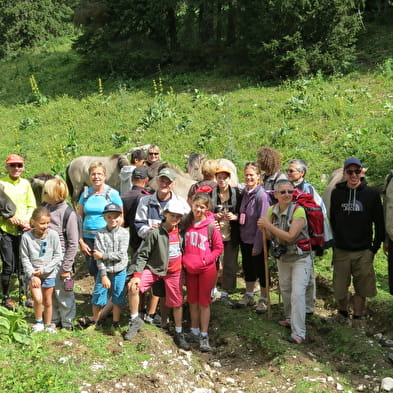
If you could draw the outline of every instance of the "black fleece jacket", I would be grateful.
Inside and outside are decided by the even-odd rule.
[[[369,249],[376,253],[384,240],[385,234],[384,217],[382,204],[379,192],[375,189],[368,186],[364,179],[356,189],[348,188],[346,182],[338,183],[333,191],[331,195],[330,214],[330,219],[336,248],[351,251],[356,251]]]

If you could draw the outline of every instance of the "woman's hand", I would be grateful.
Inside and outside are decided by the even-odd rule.
[[[260,230],[264,229],[268,229],[272,225],[270,221],[265,217],[258,218],[257,225]]]
[[[80,246],[80,249],[82,253],[86,256],[91,256],[92,251],[88,245],[81,239],[79,242]]]
[[[239,217],[235,214],[231,212],[227,212],[229,213],[226,213],[225,217],[230,221],[236,221],[238,218]]]

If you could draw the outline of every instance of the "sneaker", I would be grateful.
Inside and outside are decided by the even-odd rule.
[[[133,339],[141,328],[143,327],[144,323],[144,321],[140,318],[138,317],[131,321],[130,322],[127,331],[125,332],[123,336],[124,340],[129,341]]]
[[[305,341],[301,338],[296,336],[296,337],[291,336],[286,340],[290,343],[294,344],[298,344],[298,345],[303,343]]]
[[[267,309],[267,305],[264,299],[259,299],[257,304],[256,311],[257,314],[262,314],[266,313]]]
[[[158,314],[154,314],[153,316],[148,314],[145,314],[143,319],[145,320],[143,321],[149,324],[153,324],[157,326],[161,326],[161,322],[162,320],[160,315]]]
[[[35,323],[32,327],[32,331],[33,333],[38,332],[44,331],[44,325],[45,324],[37,322],[39,323]]]
[[[11,299],[12,298],[5,298],[2,303],[4,307],[11,311],[12,311],[16,310],[17,306],[16,302]]]
[[[50,326],[46,326],[44,330],[46,330],[44,331],[52,334],[56,334],[57,332],[56,328],[54,328],[51,324]]]
[[[184,333],[175,333],[174,338],[174,343],[181,349],[186,350],[190,350],[190,345],[186,340]]]
[[[185,335],[186,342],[187,341],[189,343],[200,343],[200,335],[196,335],[191,332]]]
[[[202,337],[201,335],[200,340],[200,351],[203,352],[210,352],[211,350],[211,348],[209,344],[209,340],[208,336]]]
[[[221,293],[215,286],[211,291],[211,296],[212,302],[214,302],[220,299],[221,297]]]
[[[238,302],[234,304],[234,308],[244,308],[248,306],[253,306],[256,304],[254,299],[253,296],[247,295],[249,294],[244,294],[241,300]]]

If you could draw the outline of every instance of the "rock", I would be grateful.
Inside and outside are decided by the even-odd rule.
[[[336,384],[336,389],[339,391],[343,391],[343,386],[339,383]]]
[[[382,391],[386,391],[389,392],[393,390],[393,378],[387,377],[383,379],[382,379],[381,383],[381,387],[380,385]]]

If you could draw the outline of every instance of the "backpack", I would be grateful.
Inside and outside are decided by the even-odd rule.
[[[307,222],[308,232],[310,239],[311,248],[316,252],[316,255],[322,255],[325,244],[324,237],[324,218],[321,206],[316,203],[312,194],[302,192],[298,189],[294,189],[293,197],[293,201],[295,204],[295,208],[292,213],[295,211],[298,206],[300,206],[304,208],[306,215]]]
[[[62,231],[63,237],[65,242],[67,242],[67,226],[69,218],[72,213],[75,213],[77,218],[78,228],[78,234],[79,240],[82,236],[82,220],[80,216],[71,206],[67,204],[67,208],[64,212],[62,223]]]
[[[84,205],[89,197],[92,195],[93,195],[93,191],[91,189],[90,191],[88,186],[84,186],[83,197],[83,202],[82,204]],[[110,193],[112,190],[113,189],[109,186],[108,185],[104,195],[106,200],[110,202],[107,203],[111,203]]]

